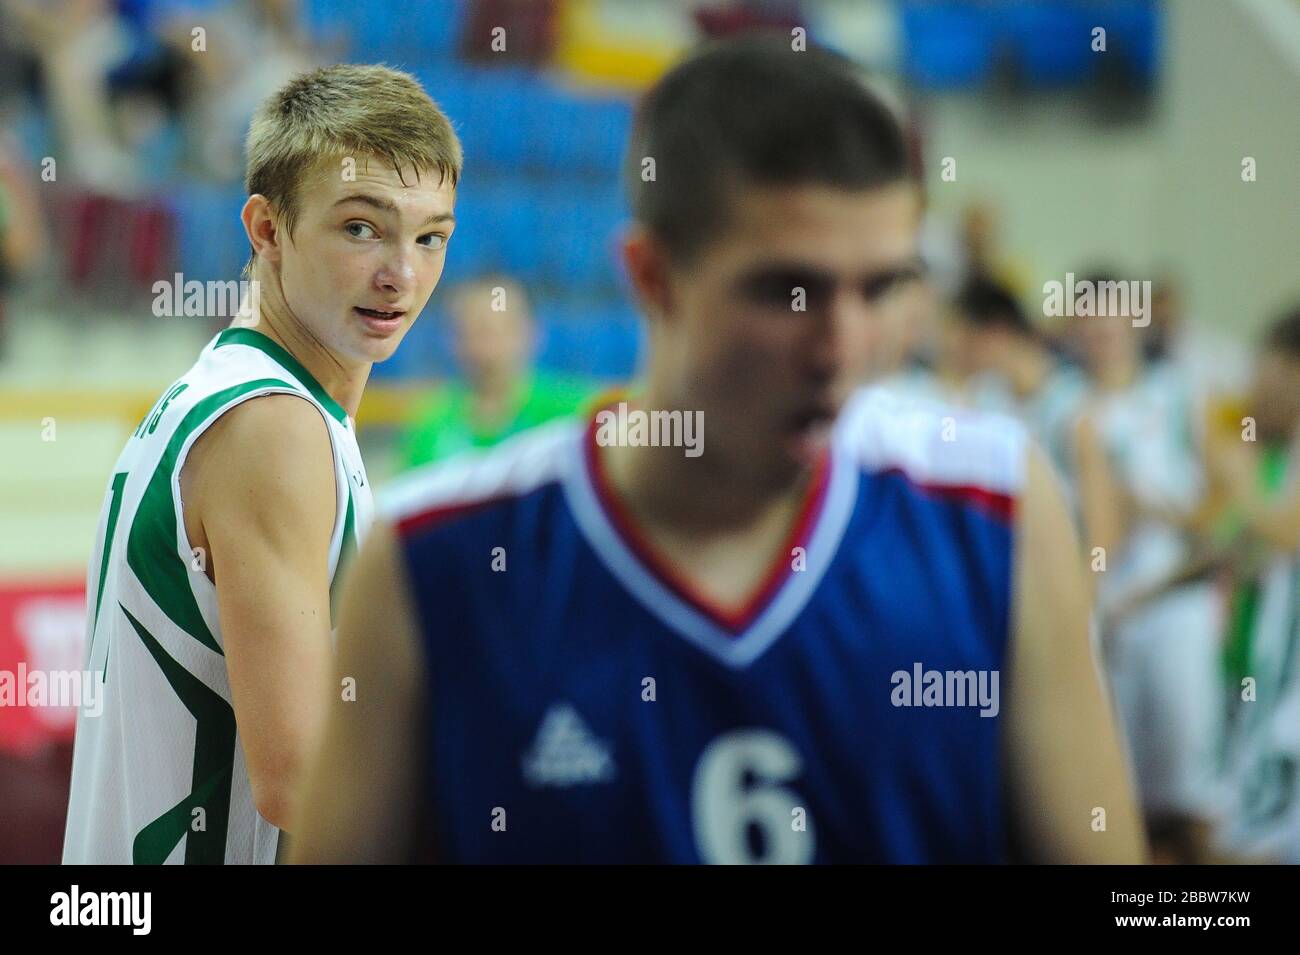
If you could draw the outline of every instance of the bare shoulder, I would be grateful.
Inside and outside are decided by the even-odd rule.
[[[199,440],[221,445],[224,452],[240,455],[251,463],[260,460],[291,462],[301,453],[330,449],[328,428],[322,415],[315,405],[304,397],[294,394],[276,393],[259,396],[242,402],[224,413]]]
[[[334,518],[335,479],[331,441],[327,425],[318,409],[304,397],[288,394],[269,394],[246,400],[223,414],[197,440],[187,456],[181,477],[186,523],[195,544],[204,535],[202,527],[208,509],[219,509],[225,519],[240,511],[330,528]]]

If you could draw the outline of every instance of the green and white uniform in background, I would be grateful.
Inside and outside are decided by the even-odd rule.
[[[331,437],[336,483],[336,513],[329,554],[332,599],[343,567],[373,519],[373,502],[352,423],[343,409],[285,349],[252,328],[231,328],[220,333],[206,346],[195,365],[166,391],[133,434],[116,463],[102,512],[88,575],[87,670],[103,673],[102,713],[84,705],[78,717],[63,862],[72,863],[274,863],[281,833],[256,812],[233,710],[215,587],[205,573],[205,556],[192,548],[184,526],[179,484],[181,470],[192,444],[223,414],[246,400],[276,392],[302,396],[321,412]]]
[[[1220,849],[1255,857],[1269,857],[1288,864],[1300,864],[1300,551],[1267,550],[1257,577],[1238,588],[1224,652],[1230,703],[1224,753],[1224,778],[1229,796],[1217,837]],[[1259,489],[1265,499],[1278,502],[1290,499],[1300,478],[1300,442],[1263,448],[1260,462]],[[1254,693],[1243,699],[1247,676],[1254,681]]]

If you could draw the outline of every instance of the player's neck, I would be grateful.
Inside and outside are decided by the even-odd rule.
[[[1098,389],[1104,392],[1116,392],[1123,391],[1135,384],[1139,376],[1140,368],[1136,359],[1130,360],[1126,359],[1114,362],[1098,370],[1094,375],[1094,382]]]
[[[260,321],[252,328],[274,341],[289,352],[354,421],[372,364],[346,362],[328,348],[300,321],[293,315],[281,300],[264,294],[261,305]]]
[[[768,494],[745,494],[739,475],[727,475],[706,455],[688,459],[680,448],[618,445],[597,446],[611,490],[652,549],[688,580],[695,591],[716,606],[730,608],[745,607],[777,562],[791,559],[786,550],[807,491],[807,479],[796,480],[790,487]]]
[[[507,373],[503,374],[486,374],[475,378],[469,384],[469,393],[474,419],[484,423],[500,423],[503,418],[511,416],[517,411],[516,404],[526,385],[527,373]]]
[[[1051,360],[1032,346],[1025,344],[1015,356],[1008,373],[1013,392],[1019,400],[1026,400],[1039,391],[1047,378],[1051,368]]]
[[[812,473],[795,473],[782,487],[758,488],[750,474],[729,466],[719,455],[688,456],[681,447],[644,445],[621,440],[595,448],[612,491],[640,521],[669,532],[706,536],[742,534],[749,530],[759,533],[770,523],[783,526],[785,517],[797,510],[803,501]],[[646,402],[643,407],[661,407]]]

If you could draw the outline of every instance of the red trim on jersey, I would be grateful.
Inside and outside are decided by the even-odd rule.
[[[922,482],[915,479],[900,467],[887,468],[883,473],[900,475],[912,486],[924,493],[939,497],[947,498],[969,503],[992,516],[1007,523],[1011,523],[1014,518],[1016,501],[1014,496],[973,485],[950,485]]]
[[[584,434],[584,458],[597,498],[615,530],[646,569],[678,597],[734,635],[743,632],[768,605],[792,572],[790,553],[795,546],[805,546],[824,504],[830,471],[828,451],[823,453],[816,466],[812,480],[782,549],[776,553],[769,570],[749,597],[737,608],[723,607],[702,593],[690,579],[665,556],[660,554],[640,530],[629,512],[613,491],[595,439],[596,424],[594,418]]]
[[[396,522],[395,527],[400,535],[405,536],[421,531],[435,524],[474,512],[502,501],[508,500],[515,495],[498,495],[486,498],[439,505],[407,515]]]

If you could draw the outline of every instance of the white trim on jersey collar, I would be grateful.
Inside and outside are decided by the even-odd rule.
[[[859,472],[852,455],[833,442],[825,497],[813,531],[808,537],[806,570],[788,573],[774,597],[744,631],[734,636],[666,586],[637,557],[611,523],[599,499],[584,458],[585,429],[575,429],[570,433],[563,480],[566,497],[577,525],[600,560],[639,603],[666,626],[699,649],[729,666],[738,669],[751,665],[788,629],[810,600],[838,548],[856,501]]]

